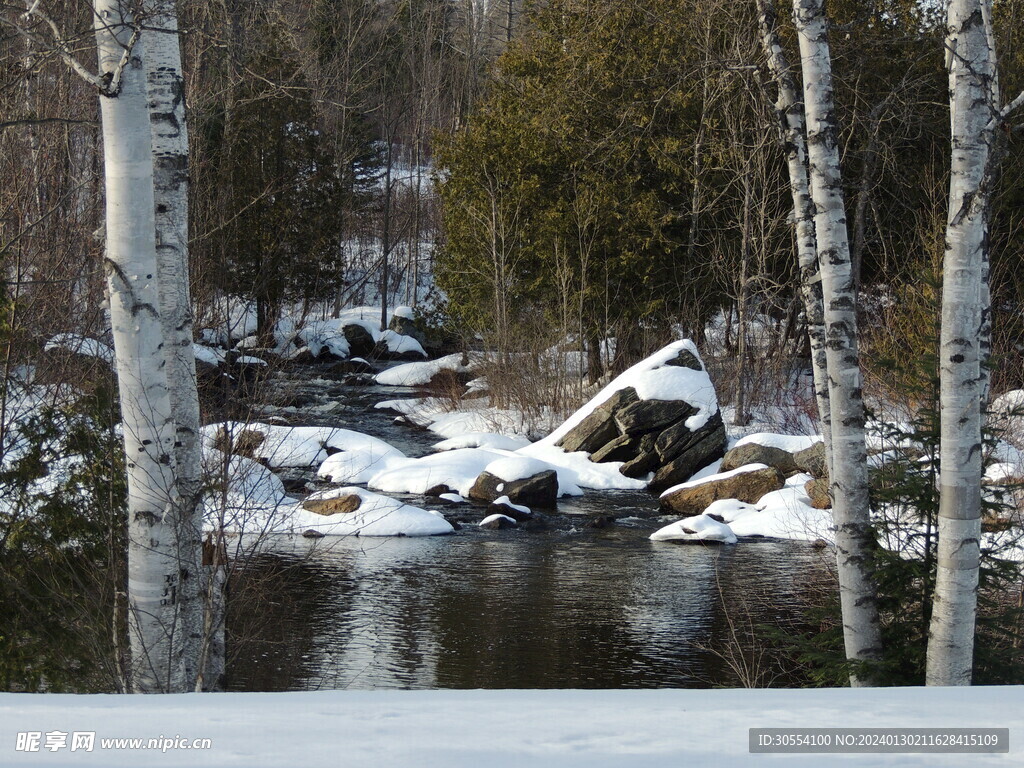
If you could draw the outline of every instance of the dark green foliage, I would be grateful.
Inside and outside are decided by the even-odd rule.
[[[122,635],[123,625],[116,595],[124,593],[125,497],[123,445],[112,427],[109,393],[99,393],[68,408],[46,407],[16,424],[8,424],[4,436],[7,460],[0,466],[0,559],[0,679],[3,690],[88,692],[117,690],[119,683],[119,660],[111,638]]]
[[[194,221],[211,233],[197,239],[195,251],[206,278],[219,290],[253,300],[257,306],[260,334],[268,335],[284,302],[321,300],[333,296],[344,266],[341,244],[345,224],[343,212],[367,203],[380,159],[364,118],[357,113],[349,122],[343,142],[324,129],[311,86],[303,70],[301,52],[293,46],[291,33],[274,10],[259,3],[237,14],[237,23],[246,32],[246,43],[230,49],[224,95],[194,115],[199,141],[197,178],[205,185],[205,194],[194,196]]]
[[[682,76],[694,58],[687,36],[688,3],[564,2],[545,3],[532,20],[531,31],[502,56],[491,92],[459,134],[441,141],[437,160],[447,242],[438,262],[438,279],[456,310],[473,329],[497,328],[541,313],[553,321],[575,320],[567,330],[598,337],[617,332],[624,347],[636,329],[665,338],[665,321],[700,299],[710,306],[700,263],[681,264],[689,223],[691,143],[699,115],[694,79]]]

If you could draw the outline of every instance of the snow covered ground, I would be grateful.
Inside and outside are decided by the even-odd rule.
[[[899,689],[526,691],[334,691],[291,693],[245,693],[150,696],[97,696],[0,694],[0,765],[13,766],[231,766],[376,767],[456,768],[544,766],[563,768],[662,768],[758,766],[1019,766],[1024,764],[1024,687],[943,689],[903,688]],[[949,727],[1010,728],[1008,754],[749,754],[749,728],[838,728]],[[47,732],[95,732],[94,751],[70,750],[70,745],[55,751],[17,751],[18,733],[38,732],[44,745]],[[210,739],[210,749],[103,749],[104,738]]]

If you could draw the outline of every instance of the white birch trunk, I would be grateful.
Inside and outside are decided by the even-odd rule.
[[[808,179],[803,103],[779,38],[776,12],[772,0],[757,0],[762,45],[770,70],[779,91],[775,105],[785,150],[793,204],[794,226],[801,290],[811,350],[814,387],[826,455],[826,464],[831,473],[831,422],[821,278],[814,225],[814,205],[811,198]]]
[[[117,0],[95,0],[95,25],[101,78],[110,85],[100,96],[103,135],[106,202],[106,268],[127,463],[128,505],[128,614],[131,654],[131,685],[134,692],[167,692],[183,690],[183,634],[178,626],[179,568],[176,548],[174,426],[167,384],[163,334],[159,310],[158,274],[154,230],[153,161],[146,97],[143,47],[132,35],[131,21]]]
[[[217,597],[205,588],[201,551],[202,532],[200,419],[194,356],[188,256],[188,140],[177,16],[174,0],[150,0],[143,38],[146,52],[147,86],[154,166],[156,249],[160,287],[160,311],[164,334],[168,385],[176,433],[177,493],[180,504],[178,546],[181,570],[180,613],[185,640],[184,663],[187,686],[202,689],[203,668],[204,596]],[[215,679],[223,674],[223,669],[214,671]]]
[[[806,116],[810,190],[815,209],[815,231],[822,282],[831,421],[832,455],[830,480],[846,657],[853,662],[869,662],[881,657],[881,640],[876,588],[871,571],[872,534],[870,524],[865,437],[864,430],[865,418],[859,362],[856,304],[842,189],[829,48],[823,0],[794,0],[794,16],[800,45]],[[871,675],[854,672],[850,679],[853,686],[872,684]]]
[[[946,46],[950,96],[952,152],[943,277],[940,344],[940,485],[937,568],[926,668],[927,685],[967,685],[971,683],[980,557],[982,446],[982,411],[987,392],[985,329],[988,311],[988,258],[987,249],[988,179],[994,118],[998,114],[995,86],[995,56],[986,27],[987,3],[982,0],[951,0],[948,6]]]

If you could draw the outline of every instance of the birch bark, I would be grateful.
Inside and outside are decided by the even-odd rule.
[[[881,639],[876,590],[871,567],[873,540],[870,523],[864,426],[865,418],[859,362],[856,302],[842,189],[827,26],[822,0],[794,0],[794,17],[800,46],[806,116],[810,190],[815,209],[815,232],[822,282],[826,353],[830,402],[832,451],[830,482],[846,656],[852,662],[872,662],[881,656]],[[863,666],[851,672],[851,685],[871,685],[874,679]]]
[[[950,0],[947,10],[947,66],[949,78],[951,122],[951,169],[944,259],[940,343],[940,491],[936,580],[926,666],[927,685],[967,685],[971,683],[980,558],[982,447],[981,424],[988,383],[984,365],[987,357],[988,275],[987,224],[992,133],[998,113],[995,83],[995,55],[985,20],[989,4],[983,0]]]
[[[821,276],[818,260],[814,221],[814,206],[809,190],[803,103],[779,37],[776,11],[772,0],[757,0],[762,46],[772,75],[779,91],[775,105],[786,156],[793,205],[794,227],[801,291],[809,337],[815,394],[826,454],[826,466],[831,470],[831,424]]]
[[[128,615],[131,655],[131,685],[134,692],[170,692],[184,689],[183,638],[178,619],[180,584],[176,544],[175,433],[167,382],[167,367],[160,313],[155,236],[152,151],[146,97],[143,47],[133,30],[133,21],[119,0],[94,0],[95,26],[101,80],[106,86],[100,96],[103,139],[106,204],[106,270],[127,463],[128,507]]]
[[[175,445],[177,497],[180,502],[178,540],[181,581],[179,604],[185,645],[184,660],[187,685],[202,690],[207,679],[219,679],[224,669],[213,669],[209,676],[203,675],[209,644],[204,642],[204,604],[223,599],[208,587],[215,583],[203,570],[201,552],[202,535],[200,418],[194,357],[188,251],[188,139],[177,15],[174,0],[150,0],[143,39],[146,52],[148,102],[153,153],[157,268],[160,282],[160,311],[164,334],[168,386],[176,432]],[[214,623],[210,628],[223,634],[223,625]]]

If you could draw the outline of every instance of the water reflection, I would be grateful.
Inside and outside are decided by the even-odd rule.
[[[748,543],[733,547],[674,546],[646,540],[653,524],[601,531],[489,532],[465,531],[450,537],[425,539],[337,540],[328,544],[292,541],[288,553],[264,554],[252,562],[237,585],[243,595],[228,627],[237,652],[229,672],[234,690],[303,690],[323,688],[563,688],[685,687],[734,682],[712,649],[730,643],[734,621],[772,623],[800,612],[800,574],[815,566],[819,555],[805,545],[783,542]]]

